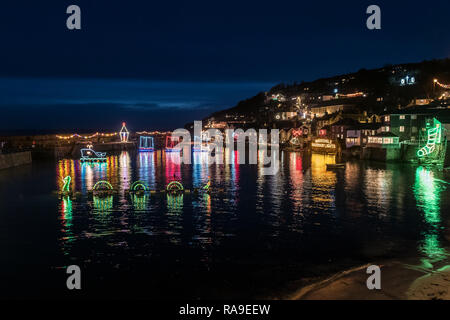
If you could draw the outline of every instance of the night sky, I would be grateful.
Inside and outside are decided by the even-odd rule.
[[[149,129],[177,127],[215,110],[233,106],[241,99],[249,97],[279,82],[301,81],[383,66],[389,63],[418,62],[428,59],[450,57],[450,29],[447,25],[450,1],[309,1],[206,1],[72,1],[16,1],[2,2],[0,9],[0,33],[2,44],[0,52],[0,109],[3,120],[3,130],[22,129],[111,129],[125,119],[132,127]],[[382,30],[371,31],[366,28],[366,7],[372,4],[380,5],[382,14]],[[82,30],[73,31],[66,29],[66,7],[72,4],[81,6]],[[97,79],[94,87],[83,84],[86,79]],[[70,79],[65,81],[42,80],[44,77]],[[140,95],[136,96],[134,84],[139,83]],[[165,83],[166,93],[160,94],[161,83]],[[117,84],[125,82],[117,96]],[[141,110],[138,116],[132,111],[137,109]],[[23,119],[32,115],[33,121]],[[84,119],[83,123],[76,122],[77,118]],[[16,78],[31,78],[23,81]],[[77,90],[71,91],[71,84]]]

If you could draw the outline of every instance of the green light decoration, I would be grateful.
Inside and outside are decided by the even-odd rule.
[[[144,183],[146,182],[140,181],[135,181],[131,186],[130,190],[132,191],[136,191],[141,190],[145,191],[149,190],[149,187]]]
[[[423,265],[428,265],[446,258],[447,254],[445,249],[440,245],[439,237],[441,225],[440,208],[440,198],[443,188],[437,183],[440,181],[434,178],[433,172],[423,167],[417,167],[416,172],[414,190],[414,195],[416,199],[418,208],[423,212],[425,221],[428,226],[427,230],[422,233],[424,239],[420,242],[419,249],[426,257],[426,259],[422,261]]]
[[[70,192],[70,188],[71,178],[70,176],[66,176],[63,180],[64,184],[63,183],[62,191],[68,193],[66,192]]]
[[[441,141],[441,136],[442,126],[440,122],[434,118],[433,121],[433,126],[431,126],[430,122],[427,122],[427,144],[423,147],[417,151],[417,156],[420,158],[429,155],[434,152],[435,148],[435,145],[440,143]]]
[[[146,210],[146,208],[148,200],[148,196],[146,195],[141,196],[133,195],[132,198],[132,202],[135,209],[141,211]]]
[[[208,191],[209,191],[211,183],[211,182],[209,179],[207,183],[204,187],[203,185],[203,190]]]
[[[72,230],[73,224],[72,219],[73,221],[73,214],[72,201],[69,196],[63,196],[61,205],[62,213],[62,231],[64,234],[61,239],[62,249],[64,255],[68,255],[70,252],[71,245],[75,240]]]
[[[72,201],[69,196],[65,196],[61,199],[63,200],[62,205],[62,210],[64,214],[64,219],[67,220],[68,220],[72,218]]]
[[[177,195],[173,195],[167,194],[167,203],[168,209],[173,210],[173,213],[181,213],[181,210],[183,206],[183,194]]]
[[[113,205],[113,196],[109,196],[105,198],[101,197],[94,196],[93,198],[93,202],[94,208],[98,210],[99,211],[107,211],[112,209]]]
[[[93,190],[99,190],[97,191],[106,190],[113,190],[113,188],[111,184],[107,181],[102,180],[100,181],[99,181],[94,185]]]
[[[184,189],[183,185],[179,182],[177,181],[172,181],[167,185],[166,190],[169,192],[180,192],[184,190]]]

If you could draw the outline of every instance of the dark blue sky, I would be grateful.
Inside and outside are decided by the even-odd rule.
[[[380,67],[388,63],[418,62],[427,59],[448,57],[450,53],[450,29],[448,25],[449,0],[425,1],[194,1],[79,1],[16,1],[2,2],[0,9],[0,36],[2,43],[0,54],[0,76],[7,79],[11,77],[118,78],[137,78],[155,81],[188,82],[271,83],[308,80],[370,68]],[[71,4],[80,5],[82,13],[82,30],[72,32],[66,28],[66,7]],[[380,5],[382,12],[382,30],[371,31],[366,28],[366,7],[372,4]],[[220,98],[211,107],[223,106],[230,102]],[[199,100],[196,95],[191,100]],[[246,98],[246,94],[237,98]]]

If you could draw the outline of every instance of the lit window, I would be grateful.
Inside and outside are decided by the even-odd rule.
[[[405,119],[405,115],[400,115],[400,120],[404,120]]]
[[[416,118],[417,120],[417,115],[411,115],[411,119],[415,120]]]
[[[385,116],[385,122],[389,122],[390,120],[390,116]]]
[[[405,127],[404,126],[400,126],[400,127],[399,131],[402,132],[406,131],[405,130]]]

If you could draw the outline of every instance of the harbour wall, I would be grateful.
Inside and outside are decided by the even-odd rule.
[[[31,164],[32,162],[31,152],[27,151],[25,152],[21,152],[4,154],[0,154],[0,170],[23,165],[27,164]]]
[[[366,147],[362,149],[362,159],[366,160],[385,161],[397,161],[401,159],[401,153],[400,149],[392,148],[378,148]]]

